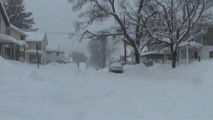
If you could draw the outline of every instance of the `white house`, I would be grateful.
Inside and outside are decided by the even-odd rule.
[[[178,52],[177,59],[177,63],[180,64],[189,64],[196,61],[206,60],[213,59],[213,45],[203,45],[202,43],[194,41],[189,41],[191,42],[183,42],[179,44],[180,48]],[[144,52],[141,53],[141,62],[144,62],[148,60],[153,62],[164,63],[171,63],[172,57],[172,55],[170,51],[169,47],[161,47],[163,48]]]
[[[46,55],[46,59],[47,63],[54,62],[62,63],[66,63],[66,59],[67,61],[65,54],[65,52],[63,51],[58,50],[54,49],[56,50],[52,49],[48,49],[46,52],[47,54]]]
[[[38,59],[41,64],[45,64],[47,63],[46,58],[46,47],[48,44],[48,42],[47,35],[42,33],[31,32],[27,32],[28,36],[26,39],[28,46],[29,46],[27,50],[26,49],[26,53],[25,58],[28,63],[37,63],[38,61]]]
[[[28,46],[25,41],[26,34],[18,28],[10,24],[9,18],[8,17],[3,5],[2,1],[0,0],[0,55],[6,59],[15,60],[19,61],[21,57],[22,59],[24,55],[24,49]]]
[[[157,63],[171,63],[172,56],[171,52],[170,52],[167,50],[158,50],[160,51],[154,50],[156,51],[152,51],[142,52],[141,55],[141,62],[143,63],[149,61],[151,61]]]
[[[213,46],[211,45],[204,45],[198,42],[192,41],[190,42],[183,42],[181,45],[181,50],[180,48],[178,56],[179,62],[179,64],[184,64],[182,63],[188,64],[192,62],[197,61],[204,60],[213,59]]]

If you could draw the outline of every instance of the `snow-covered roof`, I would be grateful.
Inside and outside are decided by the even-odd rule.
[[[148,46],[145,46],[141,51],[141,53],[147,52],[148,50]]]
[[[149,52],[145,52],[141,53],[141,56],[143,56],[151,54],[159,54],[161,52],[155,51],[147,51]]]
[[[45,40],[45,34],[43,33],[31,32],[27,32],[25,33],[29,36],[26,38],[26,41],[33,42],[41,42]]]
[[[0,34],[0,42],[9,43],[13,43],[20,46],[27,47],[28,47],[27,43],[25,41],[17,40],[14,38],[10,36],[4,34]]]
[[[16,43],[17,40],[14,38],[5,34],[0,34],[0,41],[2,42],[15,43]]]
[[[10,27],[10,29],[14,30],[19,33],[25,36],[28,36],[25,32],[15,26],[11,24]]]
[[[160,54],[158,55],[165,54],[170,54],[170,53],[162,51],[149,51],[147,52],[141,53],[141,56],[144,56],[154,54]]]
[[[26,50],[26,53],[35,54],[37,54],[37,50],[33,49],[28,49],[30,50]],[[43,51],[39,50],[38,49],[38,54],[43,54]]]
[[[22,40],[18,40],[19,45],[24,47],[27,48],[29,47],[27,43],[26,42]]]
[[[181,42],[179,45],[179,47],[189,47],[198,48],[202,47],[202,44],[199,43],[195,41],[192,41],[188,42]]]

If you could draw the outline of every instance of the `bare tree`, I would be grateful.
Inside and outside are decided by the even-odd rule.
[[[156,11],[158,11],[152,18],[148,19],[142,18],[143,23],[147,22],[150,24],[144,24],[146,29],[148,32],[155,40],[165,44],[169,46],[172,53],[172,67],[174,68],[176,67],[177,53],[180,48],[180,43],[185,42],[189,42],[191,41],[200,35],[204,33],[204,31],[199,29],[203,23],[203,22],[207,22],[206,19],[208,14],[208,10],[212,5],[212,1],[210,0],[153,0],[152,3],[153,7],[148,10],[152,11],[147,14],[147,15],[151,15],[152,13],[156,13]],[[150,26],[156,26],[151,28]]]
[[[85,54],[77,51],[73,51],[72,54],[72,56],[73,62],[77,64],[79,68],[79,64],[82,62],[86,63],[87,62],[87,58]]]
[[[129,45],[133,47],[135,51],[135,57],[136,63],[140,63],[140,50],[147,44],[148,44],[151,39],[148,37],[143,37],[148,34],[145,34],[146,30],[144,28],[142,21],[142,15],[145,8],[150,4],[149,0],[133,0],[135,1],[129,0],[69,0],[73,5],[73,9],[76,11],[83,11],[79,16],[85,19],[83,20],[85,21],[78,22],[77,26],[78,30],[85,29],[87,28],[95,22],[101,22],[105,21],[109,18],[113,19],[115,22],[115,24],[113,28],[107,31],[103,32],[94,33],[94,32],[89,30],[85,30],[85,32],[83,32],[83,36],[89,36],[89,38],[104,36],[106,37],[111,36],[123,36],[124,38],[125,39],[121,39]],[[148,19],[156,13],[154,13],[147,16],[143,16],[144,19]]]
[[[102,68],[106,67],[107,57],[107,42],[108,42],[106,37],[99,37],[95,38],[94,37],[91,41],[90,39],[89,46],[89,50],[91,54],[90,61],[90,63],[96,67]]]

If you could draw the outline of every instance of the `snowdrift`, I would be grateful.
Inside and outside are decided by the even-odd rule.
[[[213,61],[205,61],[193,63],[189,65],[183,65],[179,66],[175,69],[172,69],[170,65],[164,65],[158,64],[148,68],[143,65],[131,66],[126,66],[124,74],[117,74],[109,73],[107,69],[98,71],[88,69],[86,70],[78,69],[76,65],[72,64],[63,65],[55,64],[50,64],[43,66],[38,70],[35,65],[31,65],[5,60],[0,57],[0,91],[1,95],[0,104],[0,119],[213,119],[213,86]]]

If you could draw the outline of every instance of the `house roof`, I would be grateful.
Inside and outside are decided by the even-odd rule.
[[[192,41],[188,42],[181,42],[179,46],[180,47],[185,47],[198,48],[202,47],[202,44],[199,43],[195,41]]]
[[[161,54],[167,54],[162,52],[156,51],[150,51],[148,52],[141,53],[141,56],[151,55],[152,54],[156,54],[154,55],[158,54],[160,55]]]
[[[29,36],[26,38],[26,41],[31,42],[41,42],[45,40],[45,36],[47,36],[43,33],[31,32],[27,32],[25,33]]]
[[[4,20],[7,26],[10,26],[10,23],[9,18],[6,11],[4,6],[2,2],[2,0],[0,0],[0,13],[1,13]]]
[[[7,43],[12,43],[17,45],[22,46],[27,48],[28,46],[26,42],[25,41],[17,40],[14,38],[10,36],[4,34],[0,34],[0,42]]]
[[[23,31],[15,26],[11,24],[10,26],[10,30],[11,29],[21,34],[22,34],[22,35],[27,37],[28,36],[26,32]]]

